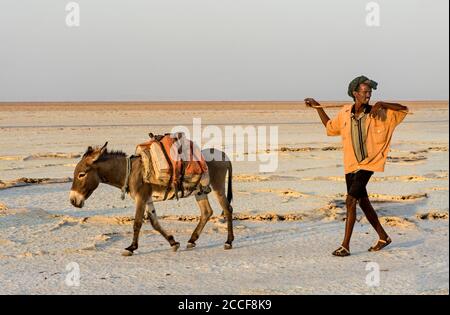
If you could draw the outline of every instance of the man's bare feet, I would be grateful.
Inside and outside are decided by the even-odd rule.
[[[346,248],[343,246],[341,246],[333,252],[332,255],[342,257],[348,256],[350,255],[350,251]]]
[[[381,240],[383,239],[378,240],[378,242],[373,246],[369,248],[369,251],[378,251],[389,245],[392,241],[390,237],[387,237],[386,240]]]

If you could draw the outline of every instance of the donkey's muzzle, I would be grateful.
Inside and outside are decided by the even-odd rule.
[[[70,202],[73,206],[78,208],[82,208],[84,205],[85,198],[79,193],[75,191],[72,190],[70,193],[69,200],[70,198]]]

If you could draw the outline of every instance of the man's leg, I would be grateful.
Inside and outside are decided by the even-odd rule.
[[[359,199],[364,196],[367,196],[366,186],[373,172],[361,170],[355,173],[350,173],[346,174],[347,195],[346,202],[347,213],[345,233],[344,239],[340,248],[333,252],[333,255],[340,256],[348,256],[350,253],[350,242],[354,226],[356,219],[356,206]]]
[[[372,206],[368,197],[362,197],[359,202],[360,205],[368,220],[373,227],[376,231],[379,237],[379,239],[376,244],[370,247],[368,251],[378,251],[389,245],[392,241],[383,228],[380,223],[377,215],[375,211]]]
[[[375,211],[372,206],[368,197],[363,197],[359,200],[359,204],[369,222],[375,230],[381,240],[387,240],[388,236],[381,224]]]
[[[347,216],[346,220],[345,233],[344,239],[342,243],[342,246],[346,248],[348,250],[350,250],[350,242],[354,226],[356,219],[356,210],[357,200],[356,198],[349,195],[348,195],[346,199]]]
[[[356,211],[357,199],[349,194],[346,199],[347,216],[346,219],[345,234],[343,242],[342,241],[342,246],[335,250],[332,254],[336,256],[346,256],[350,255],[350,241],[356,219]]]

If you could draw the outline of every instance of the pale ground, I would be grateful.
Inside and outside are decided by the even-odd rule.
[[[107,110],[107,105],[73,107],[65,105],[36,108],[0,105],[0,294],[257,294],[449,294],[448,177],[449,160],[448,103],[410,103],[413,113],[396,130],[386,171],[373,177],[368,187],[375,207],[393,240],[393,244],[381,252],[369,253],[366,249],[375,242],[377,236],[359,211],[352,242],[352,257],[335,258],[330,254],[339,244],[343,235],[345,211],[343,204],[345,189],[339,137],[327,137],[316,113],[298,104],[265,104],[261,106],[238,104],[223,106],[224,111],[208,110],[208,104],[190,105],[180,110],[166,113],[138,105],[122,106],[115,104]],[[279,166],[277,172],[263,174],[258,171],[259,162],[234,162],[234,207],[236,216],[234,248],[230,251],[223,250],[226,233],[225,225],[216,219],[207,225],[194,250],[187,251],[184,247],[197,222],[177,220],[199,214],[194,199],[187,199],[156,204],[162,225],[184,246],[174,254],[162,236],[154,232],[148,223],[144,224],[139,249],[133,257],[121,257],[121,250],[131,244],[133,203],[130,199],[122,201],[118,190],[102,184],[81,210],[71,207],[67,198],[74,167],[88,145],[100,145],[109,140],[109,147],[132,154],[136,144],[146,140],[148,132],[166,133],[175,125],[192,125],[192,117],[201,117],[203,125],[217,124],[222,130],[225,125],[279,125]],[[80,266],[80,287],[66,286],[66,265],[74,261]],[[369,262],[379,263],[380,283],[378,287],[368,287],[365,277],[372,271],[365,268]],[[37,179],[50,178],[46,183],[21,185],[20,177]],[[211,197],[215,214],[220,215],[219,206]],[[284,220],[266,220],[277,216]],[[331,116],[337,111],[329,110]]]

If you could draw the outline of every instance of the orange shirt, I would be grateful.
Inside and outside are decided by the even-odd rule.
[[[353,105],[348,105],[343,107],[336,117],[329,120],[326,126],[327,136],[336,136],[341,135],[342,139],[344,156],[344,169],[346,174],[359,170],[365,170],[377,172],[383,172],[384,168],[390,148],[390,144],[394,130],[397,125],[401,123],[407,114],[407,111],[396,111],[388,109],[381,109],[379,113],[379,117],[374,118],[369,115],[366,119],[366,132],[367,136],[366,143],[368,157],[358,163],[353,147],[351,132],[351,110]]]

